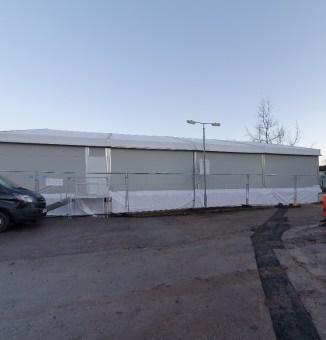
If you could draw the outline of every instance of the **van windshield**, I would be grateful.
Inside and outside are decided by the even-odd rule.
[[[9,189],[13,189],[17,188],[17,185],[13,182],[4,177],[0,176],[0,185],[4,187]]]

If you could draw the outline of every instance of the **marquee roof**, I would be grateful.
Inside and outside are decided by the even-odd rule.
[[[160,136],[134,135],[107,133],[84,132],[44,129],[31,129],[29,130],[22,130],[0,131],[0,143],[15,143],[34,144],[57,145],[84,146],[143,149],[166,150],[202,150],[202,139],[197,139],[176,137]],[[296,155],[303,155],[320,156],[320,150],[311,148],[287,146],[283,145],[275,145],[250,142],[230,141],[211,139],[207,139],[206,144],[206,150],[214,152],[251,153],[281,154]]]

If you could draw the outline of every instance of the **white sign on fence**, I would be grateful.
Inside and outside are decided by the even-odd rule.
[[[46,176],[45,181],[46,186],[63,186],[63,179],[61,178],[51,178],[47,177]]]

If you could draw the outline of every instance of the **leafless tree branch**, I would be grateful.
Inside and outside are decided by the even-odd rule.
[[[294,134],[292,136],[289,132],[288,135],[288,144],[292,146],[296,145],[300,140],[301,138],[301,130],[299,126],[298,122],[296,122]]]
[[[293,135],[290,134],[288,130],[275,119],[272,114],[272,110],[273,108],[271,103],[269,100],[263,99],[259,105],[257,113],[257,122],[253,129],[253,130],[246,129],[247,134],[251,141],[262,143],[271,144],[287,144],[292,146],[297,144],[301,137],[301,132],[298,123],[296,123],[296,127]]]

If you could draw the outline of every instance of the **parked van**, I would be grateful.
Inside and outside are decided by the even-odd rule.
[[[45,216],[47,212],[46,203],[45,198],[41,195],[25,188],[19,187],[9,180],[1,176],[0,177],[0,232],[5,231],[12,224],[30,221],[34,221]]]

